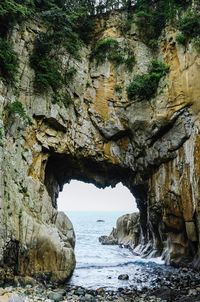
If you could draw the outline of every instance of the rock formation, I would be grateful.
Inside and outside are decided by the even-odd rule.
[[[116,224],[116,228],[113,228],[113,229],[109,236],[100,236],[99,241],[104,245],[116,245],[116,244],[121,246],[126,247],[132,250],[139,245],[140,241],[140,230],[139,213],[135,212],[137,213],[127,214],[123,215],[118,218]]]
[[[142,245],[151,244],[152,248],[161,254],[166,241],[165,257],[168,262],[176,264],[185,261],[198,261],[200,250],[200,221],[199,217],[200,186],[199,182],[200,168],[199,162],[200,142],[199,129],[200,89],[199,85],[200,71],[200,56],[191,44],[185,48],[177,44],[175,39],[176,29],[167,26],[159,42],[159,50],[155,54],[139,39],[136,26],[132,26],[131,30],[124,35],[121,30],[122,23],[126,18],[124,14],[114,12],[97,20],[96,38],[112,37],[118,41],[122,48],[127,48],[135,54],[135,64],[130,72],[123,63],[117,66],[107,59],[99,65],[91,55],[91,47],[83,47],[80,60],[73,59],[63,48],[58,55],[62,63],[63,72],[71,67],[76,67],[76,75],[58,95],[67,92],[73,102],[67,105],[59,99],[55,99],[55,95],[51,89],[44,93],[34,91],[34,73],[29,61],[36,36],[45,30],[44,26],[37,21],[26,22],[14,29],[10,37],[20,61],[18,79],[14,87],[0,81],[0,124],[1,130],[0,157],[0,258],[1,276],[9,277],[14,274],[46,277],[58,281],[63,281],[70,276],[75,266],[74,248],[74,234],[72,225],[64,214],[57,211],[57,197],[64,184],[74,179],[92,183],[99,187],[115,186],[119,181],[128,187],[136,199],[140,215]],[[161,79],[156,95],[150,100],[128,102],[126,87],[131,81],[134,75],[146,73],[155,56],[170,66],[169,74]],[[17,101],[21,102],[27,115],[32,120],[29,125],[19,114],[7,112],[8,104]]]

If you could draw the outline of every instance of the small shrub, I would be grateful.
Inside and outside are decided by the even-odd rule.
[[[101,63],[105,61],[106,57],[110,58],[112,61],[112,58],[117,58],[117,57],[119,50],[119,42],[116,40],[112,38],[106,38],[98,41],[93,51],[92,56],[96,59],[98,63]],[[120,55],[120,59],[121,61],[121,57]]]
[[[147,44],[152,50],[156,50],[158,47],[158,39],[150,39],[147,43]]]
[[[125,61],[126,68],[127,68],[130,73],[132,71],[136,61],[135,62],[135,58],[134,54],[130,54],[132,55],[129,55],[127,59]]]
[[[59,71],[59,66],[56,60],[52,58],[44,57],[41,56],[36,54],[33,54],[30,59],[31,66],[35,71],[35,83],[36,87],[39,91],[46,90],[50,87],[55,91],[62,86],[63,80],[61,73]]]
[[[80,47],[80,43],[77,43],[77,34],[72,32],[72,30],[65,27],[63,29],[48,33],[44,34],[43,33],[38,36],[35,42],[35,46],[34,51],[30,59],[30,66],[34,69],[35,73],[35,86],[38,91],[47,90],[50,86],[55,91],[61,87],[64,82],[64,80],[69,81],[69,78],[75,74],[75,70],[68,70],[63,78],[60,70],[60,66],[57,59],[51,55],[53,49],[55,53],[58,47],[64,47],[74,58],[78,59],[79,57],[78,51]]]
[[[106,58],[117,66],[122,64],[126,64],[125,65],[129,71],[132,71],[133,67],[135,63],[135,58],[133,52],[131,51],[127,48],[122,49],[120,46],[118,41],[112,38],[104,38],[106,39],[99,40],[96,45],[91,56],[97,60],[97,64],[102,63],[104,62]]]
[[[112,38],[104,38],[106,39],[99,40],[96,45],[94,50],[94,54],[98,55],[98,54],[103,52],[107,52],[111,50],[113,50],[117,48],[119,48],[119,42],[116,40]]]
[[[91,84],[91,80],[87,80],[86,85],[86,87],[90,87],[92,83]]]
[[[39,54],[40,56],[44,56],[49,54],[54,46],[54,41],[55,35],[52,33],[40,33],[36,38],[35,42],[34,43],[34,54]],[[57,41],[56,41],[57,43],[59,42]]]
[[[199,37],[194,38],[193,37],[192,42],[195,48],[199,53],[200,51],[200,35]]]
[[[82,43],[79,37],[78,33],[74,32],[72,28],[64,26],[66,27],[64,27],[58,31],[54,32],[53,37],[53,42],[55,46],[62,45],[74,58],[78,60],[80,59],[80,55],[79,52],[83,44]]]
[[[155,94],[157,90],[160,79],[168,72],[169,68],[168,66],[163,63],[159,61],[153,61],[152,64],[150,72],[148,74],[144,74],[135,76],[133,80],[130,84],[127,89],[127,92],[129,100],[134,100],[140,101],[144,99],[148,100],[152,98]]]
[[[12,47],[10,43],[5,40],[5,39],[0,37],[0,76],[8,82],[14,82],[15,79],[17,74],[18,68],[18,61],[17,54],[14,52]]]
[[[182,33],[187,37],[189,38],[193,38],[199,36],[200,34],[200,16],[196,13],[189,11],[186,15],[182,17],[179,23],[179,28]]]
[[[120,93],[118,94],[122,93],[122,86],[120,84],[116,84],[114,88],[116,93]]]
[[[67,91],[63,92],[65,93],[59,93],[59,92],[53,95],[53,99],[52,100],[53,104],[60,104],[60,105],[64,104],[65,108],[68,108],[71,103],[72,105],[73,101],[73,100],[69,92]]]
[[[127,90],[129,100],[133,100],[135,98],[138,100],[146,99],[150,99],[153,95],[155,92],[157,85],[155,79],[155,78],[148,74],[143,74],[145,75],[139,75],[135,76],[133,80],[130,84]]]
[[[30,123],[30,119],[27,114],[21,102],[19,101],[15,101],[9,104],[8,105],[7,110],[8,108],[8,113],[11,115],[18,115],[24,122],[29,123]]]
[[[72,67],[70,67],[65,73],[64,77],[65,81],[66,84],[72,81],[74,78],[77,72],[76,68]]]
[[[131,28],[133,21],[132,17],[129,16],[126,20],[125,18],[125,21],[122,22],[121,30],[124,35],[131,30]]]
[[[176,40],[179,44],[186,45],[189,40],[192,39],[195,47],[198,51],[199,48],[198,43],[199,45],[198,41],[200,38],[200,17],[198,14],[191,11],[189,11],[180,19],[178,27],[181,32],[177,35]],[[196,46],[195,45],[195,40],[197,41]]]
[[[122,52],[117,52],[113,50],[108,54],[108,60],[109,60],[115,64],[116,66],[124,63],[124,56]]]
[[[62,100],[63,105],[64,103],[65,108],[68,108],[73,102],[73,101],[70,94],[68,93],[70,92],[67,92],[63,95]]]
[[[157,60],[153,60],[152,63],[151,69],[151,73],[155,73],[159,75],[160,77],[160,78],[164,76],[168,73],[169,69],[169,66],[164,63],[161,61]]]
[[[186,45],[187,40],[186,36],[182,33],[180,33],[176,35],[176,39],[177,43],[182,45]]]

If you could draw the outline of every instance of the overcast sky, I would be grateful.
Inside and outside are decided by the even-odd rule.
[[[128,213],[132,212],[137,211],[135,200],[133,196],[128,189],[120,183],[114,188],[108,187],[104,189],[97,189],[94,185],[81,182],[80,181],[72,180],[70,183],[65,185],[63,191],[59,193],[58,204],[58,209],[62,211],[124,211]]]

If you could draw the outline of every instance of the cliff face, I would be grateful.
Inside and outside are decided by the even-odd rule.
[[[199,176],[200,170],[199,159],[200,141],[199,137],[200,57],[190,44],[187,50],[175,43],[176,31],[172,28],[166,28],[160,41],[158,54],[153,53],[138,38],[137,30],[134,26],[124,37],[121,32],[121,24],[126,16],[114,13],[98,22],[96,37],[111,37],[116,39],[122,47],[127,48],[133,52],[136,61],[132,71],[128,70],[124,64],[117,66],[107,60],[101,64],[97,64],[95,58],[91,57],[91,47],[81,49],[81,60],[75,60],[62,48],[58,54],[64,71],[74,66],[77,72],[65,88],[57,94],[67,93],[73,101],[67,106],[50,90],[44,93],[36,93],[34,89],[34,72],[30,67],[29,60],[36,36],[46,28],[35,23],[27,23],[13,31],[11,38],[20,60],[20,70],[15,88],[0,82],[0,104],[2,136],[0,150],[0,263],[2,276],[12,274],[39,276],[45,276],[54,280],[62,281],[69,277],[74,268],[75,262],[73,249],[74,245],[74,234],[72,225],[64,214],[57,211],[57,196],[63,185],[73,179],[94,183],[98,187],[114,186],[120,181],[130,189],[136,199],[140,214],[142,245],[151,242],[152,249],[159,253],[165,250],[165,257],[170,262],[177,263],[181,261],[198,259],[200,243],[199,234],[200,227],[199,208]],[[135,74],[146,73],[155,56],[169,65],[170,70],[167,76],[161,80],[155,97],[149,100],[128,102],[126,88]],[[27,114],[31,119],[30,125],[16,113],[8,113],[8,104],[17,100],[22,103]]]

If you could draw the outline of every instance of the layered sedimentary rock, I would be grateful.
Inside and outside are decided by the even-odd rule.
[[[199,200],[199,176],[200,170],[199,159],[200,141],[199,137],[200,57],[190,44],[188,49],[177,45],[175,39],[176,31],[172,28],[166,28],[159,43],[159,51],[155,55],[139,38],[135,26],[124,36],[121,31],[121,25],[126,16],[114,13],[98,21],[97,37],[111,37],[116,39],[122,47],[128,47],[134,54],[136,62],[131,72],[123,64],[116,66],[107,60],[101,64],[97,64],[95,58],[91,58],[91,47],[83,48],[81,52],[81,60],[74,60],[63,48],[58,55],[64,72],[71,67],[77,68],[76,76],[58,94],[68,93],[74,101],[68,106],[56,97],[51,89],[43,94],[34,91],[34,72],[31,68],[29,62],[35,39],[39,33],[45,30],[40,24],[32,22],[17,26],[10,37],[20,61],[20,71],[14,88],[0,81],[0,106],[2,135],[0,147],[0,264],[3,275],[15,274],[37,276],[45,276],[54,280],[63,281],[70,276],[75,266],[74,251],[74,236],[73,227],[65,215],[57,211],[57,197],[64,184],[74,179],[90,182],[101,188],[121,182],[128,187],[135,197],[140,211],[141,242],[144,246],[149,242],[158,255],[165,247],[165,257],[169,262],[178,263],[184,259],[192,261],[199,258],[200,249]],[[134,75],[147,72],[152,60],[155,56],[170,66],[169,74],[160,81],[156,96],[149,101],[128,101],[126,89]],[[7,114],[7,104],[18,100],[22,103],[32,122],[29,126],[18,114]],[[117,85],[122,87],[120,92],[116,90]]]

